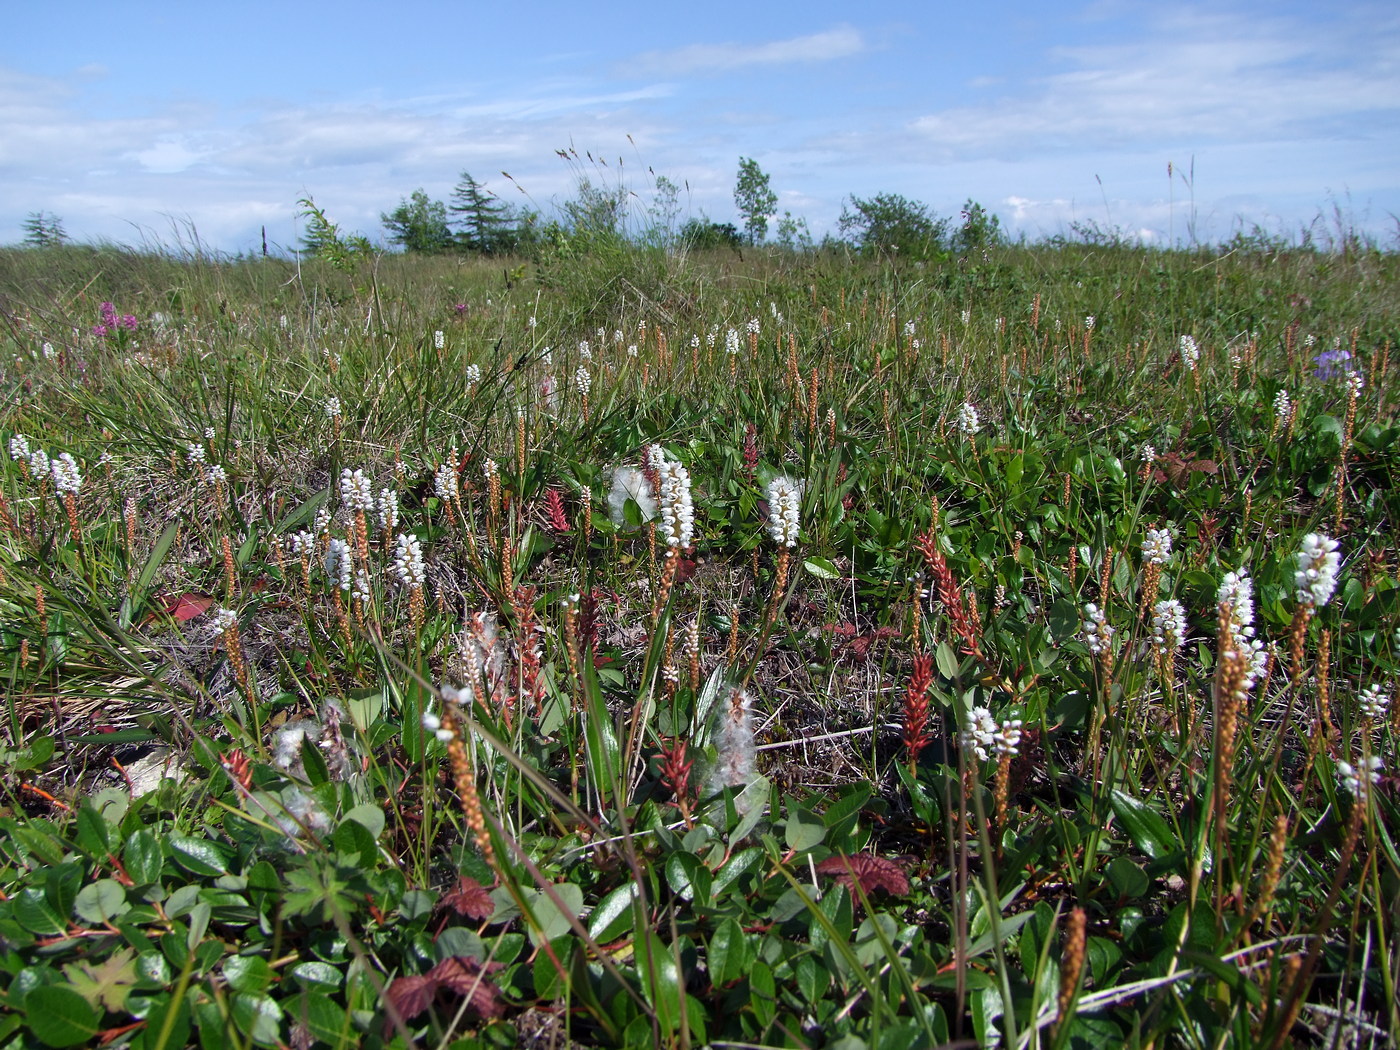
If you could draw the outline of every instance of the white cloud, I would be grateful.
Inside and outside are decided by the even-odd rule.
[[[868,49],[862,34],[853,27],[844,25],[822,32],[759,44],[697,44],[673,50],[650,52],[641,55],[626,65],[629,70],[674,75],[693,73],[720,73],[742,68],[829,61],[862,53]]]
[[[1115,44],[1054,49],[1050,55],[1070,69],[1028,82],[1023,91],[983,105],[962,106],[928,113],[912,121],[909,127],[944,157],[1018,157],[1046,151],[1073,151],[1160,143],[1261,142],[1305,135],[1327,137],[1389,133],[1375,123],[1379,119],[1392,128],[1400,117],[1400,40],[1395,23],[1374,25],[1367,47],[1358,46],[1358,25],[1305,24],[1282,17],[1249,16],[1184,9],[1154,16],[1143,39]]]

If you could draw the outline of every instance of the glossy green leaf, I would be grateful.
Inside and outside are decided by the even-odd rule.
[[[100,1014],[77,991],[66,985],[48,985],[32,989],[24,999],[24,1008],[30,1029],[40,1042],[49,1047],[69,1047],[89,1043],[96,1035],[100,1026]]]
[[[173,860],[184,869],[196,875],[210,876],[227,874],[227,859],[223,850],[209,840],[171,833],[167,839]]]

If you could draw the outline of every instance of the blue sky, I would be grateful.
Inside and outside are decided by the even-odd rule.
[[[1215,240],[1256,224],[1273,233],[1334,229],[1333,211],[1394,247],[1400,212],[1400,10],[1394,3],[1232,2],[1170,4],[1101,0],[974,5],[892,0],[880,4],[798,3],[455,3],[408,0],[395,6],[351,0],[219,5],[74,1],[10,6],[0,47],[0,244],[18,241],[28,212],[56,213],[74,238],[169,243],[192,236],[227,252],[254,249],[262,226],[275,246],[297,242],[297,199],[309,193],[341,227],[382,238],[379,216],[418,187],[444,200],[465,169],[507,200],[547,210],[570,196],[581,166],[560,161],[556,149],[576,148],[585,174],[631,187],[640,217],[659,174],[683,185],[683,214],[736,222],[732,193],[739,157],[753,157],[770,176],[782,209],[805,218],[816,235],[833,229],[846,197],[898,192],[951,216],[969,196],[1034,238],[1068,231],[1074,221],[1117,227],[1157,244],[1189,233]]]

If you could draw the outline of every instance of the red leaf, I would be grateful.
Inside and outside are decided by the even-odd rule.
[[[427,977],[440,982],[441,987],[448,989],[467,999],[470,1008],[481,1018],[498,1018],[505,1012],[498,988],[488,980],[485,975],[503,968],[503,963],[493,962],[483,965],[470,957],[454,956],[443,960],[431,969]]]
[[[854,881],[858,880],[867,897],[877,889],[882,889],[891,894],[901,896],[909,893],[909,881],[902,868],[895,862],[889,859],[868,854],[858,854],[853,856],[835,855],[816,865],[817,873],[831,875],[853,892]]]
[[[445,894],[439,906],[450,909],[460,915],[479,921],[485,921],[494,913],[495,905],[488,893],[475,879],[465,875],[460,877],[457,888]]]
[[[176,598],[167,598],[162,601],[163,610],[180,622],[186,622],[203,614],[213,605],[215,600],[213,597],[195,592],[187,592]]]
[[[425,1012],[431,1004],[440,985],[439,981],[430,975],[426,976],[407,976],[396,978],[390,985],[387,991],[388,998],[403,1019],[410,1020]]]

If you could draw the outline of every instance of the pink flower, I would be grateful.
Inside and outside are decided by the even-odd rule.
[[[110,329],[116,325],[117,321],[117,316],[113,302],[104,302],[100,304],[99,311],[102,324]]]
[[[109,326],[102,324],[92,326],[92,334],[100,338],[104,338],[109,334],[110,330]]]
[[[135,331],[138,326],[138,318],[134,315],[122,315],[118,323],[119,327],[129,331]]]

